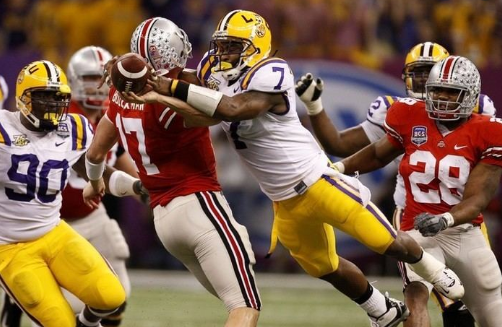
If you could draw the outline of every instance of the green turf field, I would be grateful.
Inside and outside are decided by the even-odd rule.
[[[127,327],[218,327],[223,326],[226,316],[225,310],[221,303],[199,286],[193,277],[187,273],[156,271],[131,271],[131,278],[133,289],[122,326]],[[364,312],[353,303],[331,287],[327,283],[302,275],[257,274],[257,279],[261,289],[263,307],[258,326],[265,327],[369,327],[369,323]],[[402,299],[401,282],[399,278],[370,278],[370,282],[377,281],[374,285],[383,291],[389,291],[392,296]],[[432,303],[429,307],[432,318],[432,326],[442,326],[439,311]],[[23,326],[29,327],[28,323],[24,321]]]

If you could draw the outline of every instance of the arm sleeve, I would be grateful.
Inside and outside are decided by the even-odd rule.
[[[502,167],[502,119],[498,118],[491,118],[490,120],[485,122],[484,126],[480,129],[479,138],[483,140],[483,146],[484,150],[481,154],[481,162]]]

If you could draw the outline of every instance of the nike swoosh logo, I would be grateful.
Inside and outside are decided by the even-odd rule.
[[[65,141],[58,143],[56,141],[55,146],[58,147],[66,142],[63,142]]]
[[[239,87],[235,87],[237,88],[234,88],[234,93],[237,93],[239,91]]]
[[[466,148],[467,146],[468,145],[462,146],[454,145],[454,150],[459,150],[463,148]]]

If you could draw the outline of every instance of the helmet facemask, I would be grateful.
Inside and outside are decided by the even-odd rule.
[[[227,13],[220,21],[212,37],[209,54],[213,65],[212,72],[221,72],[224,78],[228,80],[233,80],[239,77],[246,70],[269,56],[271,49],[272,36],[268,25],[264,18],[254,12],[238,9]],[[228,56],[231,56],[230,62]]]
[[[210,43],[210,52],[211,60],[216,60],[216,65],[213,69],[213,72],[221,72],[226,79],[231,80],[235,79],[240,76],[240,75],[252,57],[257,53],[259,53],[259,49],[254,46],[252,42],[246,39],[231,37],[221,37],[215,36]]]
[[[98,89],[103,73],[105,65],[112,57],[111,53],[102,47],[94,46],[87,46],[82,48],[73,54],[69,61],[67,70],[69,83],[72,90],[72,99],[80,103],[85,109],[101,110],[106,109],[108,102],[108,98],[109,88],[106,82]]]
[[[455,56],[450,56],[434,65],[431,71],[426,84],[426,109],[430,118],[442,121],[457,121],[457,120],[470,117],[478,101],[481,85],[479,72],[473,63],[466,58]]]
[[[403,74],[403,78],[406,86],[406,91],[408,96],[417,99],[425,100],[426,94],[425,85],[430,72],[435,62],[428,63],[430,64],[424,63],[412,64],[405,67]]]
[[[57,129],[60,122],[66,119],[67,112],[70,104],[70,94],[57,91],[44,89],[40,90],[34,89],[26,91],[20,98],[21,105],[19,106],[22,113],[35,128],[41,131],[49,132]]]
[[[98,110],[103,110],[107,108],[108,100],[109,86],[105,83],[98,89],[102,75],[81,75],[71,82],[72,92],[72,96],[74,100],[79,102],[84,108]]]
[[[426,96],[425,85],[430,71],[435,64],[441,60],[446,58],[449,54],[447,50],[439,44],[431,42],[424,42],[416,45],[408,52],[402,74],[402,78],[405,83],[407,96],[417,99],[424,100]]]

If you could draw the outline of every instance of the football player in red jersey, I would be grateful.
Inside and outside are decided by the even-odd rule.
[[[87,165],[91,173],[89,178],[99,185],[99,179],[91,177],[93,171],[100,173],[102,164],[109,149],[119,138],[137,166],[140,178],[150,195],[150,205],[153,210],[156,232],[166,249],[183,263],[208,291],[223,301],[229,313],[225,326],[257,326],[261,302],[253,270],[255,260],[246,228],[235,221],[228,204],[223,195],[217,179],[214,153],[208,127],[187,128],[188,121],[168,107],[158,104],[139,104],[126,102],[113,87],[110,92],[110,106],[96,131],[96,139],[87,155]],[[158,75],[187,78],[182,72],[191,53],[191,45],[184,31],[167,19],[156,17],[142,22],[133,33],[131,40],[131,50],[147,59]]]
[[[87,182],[76,173],[72,172],[68,184],[62,192],[63,197],[62,206],[60,211],[61,217],[81,235],[87,239],[106,258],[121,281],[127,296],[129,296],[131,287],[126,268],[126,261],[129,256],[129,249],[124,237],[116,221],[109,217],[105,208],[101,202],[97,208],[92,208],[83,203],[82,192]],[[108,87],[97,89],[103,74],[104,65],[113,57],[108,51],[100,47],[88,46],[77,51],[70,59],[67,71],[69,84],[72,90],[72,98],[68,112],[85,116],[94,129],[108,106]],[[116,143],[107,155],[107,164],[136,177],[137,174],[131,159],[121,146]],[[22,310],[6,296],[4,302],[1,317],[8,327],[19,327]],[[103,327],[120,325],[125,307],[125,302],[115,313],[102,319],[101,323]],[[76,314],[82,310],[83,303],[72,294],[63,289],[63,292]]]
[[[385,121],[387,136],[368,146],[356,154],[341,161],[338,165],[345,173],[366,172],[381,168],[400,155],[404,154],[399,167],[406,190],[406,201],[400,229],[405,231],[420,243],[425,249],[454,270],[464,283],[465,294],[462,299],[481,327],[498,327],[502,319],[501,272],[495,257],[481,231],[480,225],[483,221],[482,212],[496,193],[502,173],[502,120],[472,113],[479,97],[481,83],[479,72],[473,63],[464,57],[449,56],[434,65],[427,80],[425,102],[410,98],[401,99],[391,106]],[[400,266],[405,286],[405,301],[413,313],[404,325],[420,327],[430,326],[427,303],[431,286],[412,272],[406,264]]]
[[[345,157],[355,153],[372,142],[376,142],[385,135],[384,123],[389,107],[400,98],[394,96],[378,96],[369,106],[366,120],[354,127],[338,131],[323,108],[321,98],[323,90],[323,81],[319,78],[315,79],[310,73],[301,77],[296,86],[296,92],[306,106],[309,119],[315,134],[325,150],[331,155]],[[425,83],[434,64],[450,55],[443,46],[433,42],[424,42],[416,45],[408,53],[405,60],[402,77],[408,97],[425,100]],[[437,298],[437,302],[443,312],[443,327],[474,327],[474,319],[463,303],[459,301],[452,301],[433,289],[433,295]],[[405,187],[399,172],[396,177],[396,185],[394,193],[394,200],[396,207],[393,218],[393,224],[396,229],[400,229],[400,224],[405,202]],[[496,111],[492,100],[486,94],[481,94],[473,112],[489,116],[495,117]],[[486,226],[483,222],[481,228],[488,241]],[[401,159],[400,155],[394,161],[397,168]]]

